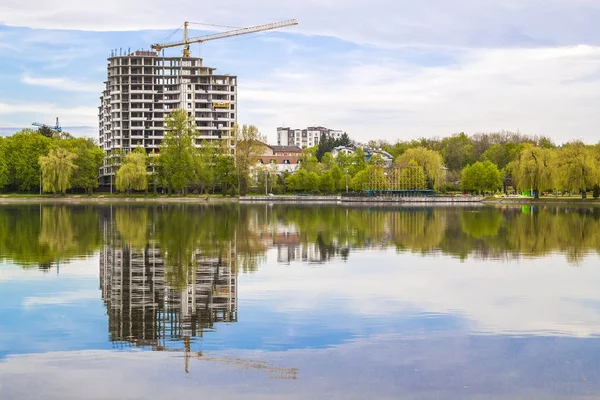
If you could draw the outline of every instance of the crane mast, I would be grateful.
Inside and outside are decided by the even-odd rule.
[[[188,36],[188,20],[184,24],[184,40],[179,42],[156,44],[152,44],[152,49],[159,51],[163,49],[181,46],[184,46],[183,55],[185,57],[190,57],[190,44],[194,43],[198,43],[225,38],[264,31],[296,25],[299,23],[296,19],[250,27],[237,29],[228,31],[190,38]]]

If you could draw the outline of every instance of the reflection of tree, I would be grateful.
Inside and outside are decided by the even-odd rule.
[[[0,207],[0,258],[24,266],[48,266],[60,262],[66,262],[74,258],[92,254],[102,246],[102,239],[98,228],[99,218],[97,210],[90,206],[42,205],[21,205],[19,206],[6,206]]]
[[[479,211],[465,211],[460,214],[462,229],[465,234],[476,239],[482,239],[486,237],[493,237],[497,235],[503,218],[502,214],[492,209],[486,209]]]
[[[115,224],[118,231],[121,235],[123,242],[134,248],[139,249],[145,247],[148,243],[149,225],[148,227],[149,211],[148,207],[128,207],[124,206],[116,208],[115,213]]]

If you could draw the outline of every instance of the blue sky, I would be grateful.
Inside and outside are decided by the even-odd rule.
[[[442,136],[461,131],[469,133],[509,130],[548,135],[560,142],[578,138],[594,144],[600,140],[597,107],[600,100],[600,29],[595,22],[600,18],[600,3],[594,0],[434,0],[417,2],[405,0],[375,0],[368,2],[334,0],[274,1],[234,0],[213,5],[184,0],[166,8],[164,1],[106,0],[101,3],[84,2],[75,6],[67,0],[21,2],[6,0],[0,4],[0,127],[24,127],[35,121],[50,123],[58,115],[63,126],[79,126],[74,132],[80,135],[95,135],[96,109],[111,48],[148,49],[151,43],[159,42],[186,20],[234,26],[247,26],[295,18],[301,23],[293,28],[194,45],[191,52],[204,58],[205,64],[239,77],[239,123],[254,123],[273,142],[277,125],[301,126],[322,125],[345,130],[356,140],[385,139],[392,141],[422,136]]]

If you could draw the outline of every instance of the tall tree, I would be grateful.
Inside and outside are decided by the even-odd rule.
[[[596,184],[600,183],[600,166],[596,157],[592,149],[580,142],[572,142],[559,149],[555,167],[557,176],[557,182],[560,187],[571,192],[580,192],[583,198],[587,198],[587,190],[593,188]]]
[[[72,180],[74,172],[77,168],[74,161],[78,156],[62,148],[52,148],[47,156],[40,156],[39,161],[42,173],[42,183],[44,192],[60,193],[64,194],[72,185]]]
[[[523,149],[515,160],[511,164],[511,170],[515,185],[522,190],[533,190],[535,198],[539,198],[539,194],[540,190],[552,188],[554,184],[554,179],[555,172],[554,151],[550,149],[544,149],[527,144]]]
[[[130,192],[132,190],[146,190],[148,186],[147,173],[147,156],[145,150],[141,148],[138,148],[125,156],[123,163],[116,174],[116,184],[117,190]]]
[[[183,193],[192,181],[194,166],[194,153],[195,151],[194,142],[196,135],[196,131],[194,122],[185,110],[179,109],[174,111],[165,119],[166,125],[166,133],[160,147],[160,153],[158,162],[159,166],[159,175],[165,186],[170,190]]]
[[[238,190],[241,195],[245,196],[248,190],[251,171],[256,165],[260,157],[264,150],[265,137],[261,135],[257,127],[253,125],[244,125],[240,128],[237,124],[232,128],[232,135],[235,139],[236,147],[236,168],[238,180]]]
[[[459,171],[467,165],[473,162],[473,143],[472,139],[464,133],[460,133],[460,134],[445,138],[441,142],[441,150],[446,166],[453,171]]]

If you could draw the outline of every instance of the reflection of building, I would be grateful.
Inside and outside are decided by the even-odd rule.
[[[237,275],[229,262],[222,259],[200,259],[188,269],[169,268],[165,263],[157,246],[149,246],[141,250],[135,250],[128,247],[118,248],[106,245],[100,257],[100,284],[109,319],[109,331],[111,340],[117,342],[128,342],[138,346],[151,346],[156,349],[182,347],[184,340],[203,335],[203,330],[212,328],[215,322],[237,322]]]
[[[295,261],[314,263],[321,263],[325,261],[324,256],[326,255],[321,250],[318,243],[303,243],[301,236],[296,227],[284,225],[274,227],[273,231],[265,231],[258,234],[267,248],[277,248],[277,263],[288,263]]]

